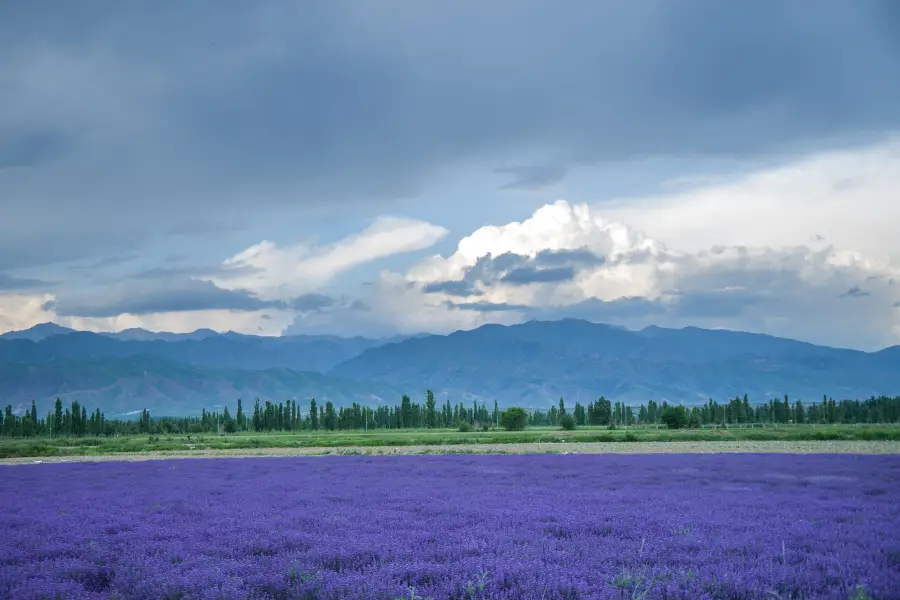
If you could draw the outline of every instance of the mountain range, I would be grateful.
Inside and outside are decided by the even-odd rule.
[[[157,333],[135,328],[115,333],[79,332],[50,323],[0,335],[0,401],[21,412],[34,399],[44,413],[56,397],[96,407],[110,414],[128,414],[148,407],[153,414],[186,415],[227,404],[233,408],[238,398],[280,401],[294,397],[304,404],[311,397],[341,405],[356,401],[371,405],[397,402],[403,393],[419,398],[430,388],[441,402],[499,401],[502,406],[548,407],[560,397],[585,403],[601,396],[638,405],[649,400],[695,403],[747,394],[756,402],[785,395],[814,401],[826,394],[837,399],[900,394],[900,345],[872,353],[827,347],[767,335],[695,328],[669,329],[652,326],[638,331],[573,319],[557,321],[534,321],[512,326],[488,325],[447,335],[416,335],[377,339],[303,335],[268,337],[200,330],[187,334]]]

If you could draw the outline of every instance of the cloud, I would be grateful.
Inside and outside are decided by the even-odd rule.
[[[567,169],[563,167],[551,166],[519,166],[513,167],[495,168],[494,172],[500,174],[510,174],[515,179],[511,182],[503,185],[500,189],[511,190],[539,190],[563,180],[567,173]]]
[[[58,323],[78,330],[95,331],[119,331],[131,328],[140,328],[150,331],[161,332],[188,333],[200,329],[209,329],[221,332],[232,331],[249,334],[273,336],[278,335],[291,324],[295,312],[286,310],[248,311],[220,310],[199,310],[200,311],[158,313],[141,315],[124,314],[111,317],[59,317],[51,314],[52,320]],[[51,320],[45,317],[44,321]]]
[[[422,192],[434,173],[459,165],[547,164],[563,170],[588,162],[625,160],[649,154],[761,156],[818,146],[824,137],[842,139],[900,127],[900,64],[892,3],[821,0],[810,13],[806,1],[725,3],[714,0],[650,0],[638,3],[567,2],[564,10],[545,2],[512,0],[458,6],[400,2],[244,3],[195,2],[179,11],[159,11],[157,3],[146,0],[109,7],[70,2],[49,13],[34,3],[17,3],[0,23],[4,109],[0,119],[0,215],[0,256],[9,268],[104,254],[114,246],[133,250],[158,235],[230,229],[258,220],[341,212]],[[533,168],[514,171],[513,187],[536,187],[558,178],[561,171]]]
[[[21,291],[47,288],[51,285],[47,282],[33,278],[24,278],[6,274],[0,272],[0,292]]]
[[[869,292],[861,290],[858,285],[855,285],[848,290],[840,295],[840,297],[851,297],[856,298],[868,296],[870,295]]]
[[[636,320],[657,319],[665,316],[667,308],[664,302],[640,297],[627,297],[609,301],[605,301],[595,298],[590,298],[567,306],[530,307],[527,313],[527,317],[542,320],[551,320],[567,318],[573,318],[605,323],[632,323]]]
[[[698,186],[676,193],[617,199],[596,204],[592,207],[608,218],[625,222],[655,239],[664,240],[670,247],[696,253],[717,246],[781,247],[807,243],[817,247],[828,245],[857,252],[873,259],[900,262],[900,246],[896,242],[896,223],[900,223],[900,137],[893,137],[877,144],[816,153],[791,162],[753,171],[724,183]],[[848,180],[857,182],[851,188],[840,183]]]
[[[830,246],[813,248],[801,245],[782,247],[719,246],[694,252],[676,251],[620,222],[608,221],[588,206],[559,201],[538,209],[529,219],[500,226],[485,226],[462,239],[453,255],[425,257],[404,273],[383,273],[373,293],[373,305],[381,317],[392,319],[402,331],[413,332],[427,314],[433,330],[450,331],[488,322],[516,322],[531,318],[580,317],[633,327],[652,325],[722,327],[785,335],[818,342],[872,348],[900,341],[900,318],[893,309],[899,293],[889,281],[900,273],[898,266]],[[841,298],[849,295],[862,305],[849,313]],[[459,300],[474,291],[478,292],[477,300]],[[858,281],[867,281],[867,291],[861,291]]]
[[[0,293],[0,332],[25,329],[39,323],[51,321],[54,317],[53,313],[46,311],[43,307],[47,301],[51,300],[52,296],[48,294]]]
[[[264,301],[245,291],[221,289],[208,281],[176,277],[154,280],[128,280],[121,283],[104,287],[101,293],[95,291],[84,294],[62,294],[47,302],[44,309],[60,316],[75,317],[113,317],[125,314],[135,315],[216,310],[241,311],[257,311],[269,308],[288,308],[283,302]]]
[[[425,284],[422,289],[426,293],[441,293],[453,296],[465,297],[470,296],[477,296],[483,293],[479,290],[474,288],[466,281],[439,281]]]
[[[222,288],[251,290],[261,297],[286,299],[294,297],[326,284],[338,274],[354,267],[397,254],[428,248],[447,234],[446,228],[415,220],[390,217],[381,217],[363,231],[327,246],[318,246],[308,243],[281,248],[267,240],[255,245],[225,261],[223,271],[209,279]]]
[[[316,311],[328,308],[335,304],[334,298],[322,294],[314,293],[299,296],[290,301],[289,306],[294,309],[301,312]]]
[[[270,334],[283,330],[294,316],[318,313],[333,314],[342,307],[359,313],[366,304],[357,298],[339,306],[336,299],[317,290],[340,272],[382,258],[427,247],[446,235],[446,229],[421,221],[383,216],[361,232],[329,245],[302,244],[283,249],[267,242],[254,246],[214,268],[188,265],[145,269],[125,277],[84,279],[68,282],[52,295],[42,296],[36,312],[18,311],[20,315],[40,314],[42,318],[94,330],[121,327],[152,327],[154,323],[171,323],[180,330],[186,323],[183,313],[201,315],[217,329],[230,329],[226,316],[230,313],[245,331],[255,333],[261,328]],[[5,276],[0,279],[0,289],[27,289],[43,282]],[[34,307],[36,301],[18,299],[18,305]],[[9,320],[9,328],[21,327],[22,319]],[[104,264],[116,264],[127,261],[113,260]]]
[[[530,307],[522,305],[513,305],[505,303],[474,302],[458,303],[448,302],[446,306],[453,309],[467,310],[481,312],[519,311],[518,312],[528,311]]]
[[[509,272],[500,279],[501,283],[523,284],[555,282],[570,281],[575,277],[575,270],[571,267],[562,267],[543,269],[538,269],[531,267],[520,267]]]
[[[84,265],[77,265],[70,267],[70,270],[75,271],[90,271],[104,269],[112,266],[116,266],[128,263],[135,260],[140,257],[136,254],[130,253],[132,254],[115,255],[96,260]]]
[[[18,135],[13,132],[4,139],[0,137],[0,170],[15,167],[28,167],[46,162],[61,154],[65,149],[66,138],[56,132],[38,130],[22,132]]]

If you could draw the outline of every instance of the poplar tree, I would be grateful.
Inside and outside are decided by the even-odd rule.
[[[317,406],[315,398],[310,400],[310,425],[312,430],[318,430],[319,424]]]
[[[54,418],[53,427],[52,431],[54,436],[58,436],[62,434],[63,430],[63,412],[62,403],[60,399],[56,398],[54,406]]]
[[[433,393],[431,390],[426,390],[426,413],[425,417],[426,421],[426,427],[431,428],[435,428],[437,425],[437,415],[435,405],[435,401]]]

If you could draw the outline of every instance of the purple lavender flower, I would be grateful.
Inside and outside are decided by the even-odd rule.
[[[900,598],[900,456],[711,455],[533,456],[426,456],[233,459],[34,465],[4,468],[0,500],[3,508],[0,541],[0,598],[15,600],[62,599],[130,600],[339,599],[610,599]]]

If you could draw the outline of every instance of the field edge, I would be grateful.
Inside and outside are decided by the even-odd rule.
[[[195,458],[311,457],[320,456],[360,456],[480,454],[484,455],[511,454],[722,454],[745,453],[822,454],[854,454],[867,455],[900,454],[900,441],[873,441],[837,440],[833,441],[737,441],[613,442],[556,442],[432,445],[313,447],[290,447],[145,451],[96,454],[9,457],[0,459],[0,465],[13,465],[57,463],[137,461]]]

